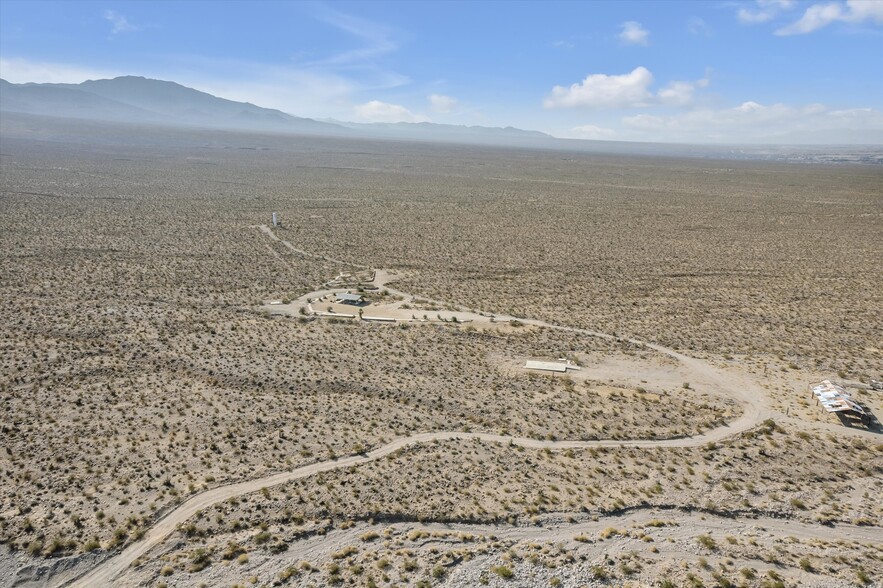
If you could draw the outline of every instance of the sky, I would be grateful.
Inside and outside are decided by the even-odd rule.
[[[299,116],[366,122],[419,122],[518,127],[569,138],[704,143],[847,142],[867,130],[883,130],[883,0],[797,0],[593,2],[163,2],[49,2],[0,0],[0,77],[12,82],[78,82],[121,75],[137,75],[173,81],[223,97],[278,109]]]

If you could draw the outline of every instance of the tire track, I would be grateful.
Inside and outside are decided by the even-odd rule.
[[[160,519],[141,538],[69,585],[75,588],[93,588],[97,586],[111,586],[114,579],[133,563],[159,544],[196,513],[228,499],[325,472],[362,465],[380,459],[409,446],[444,440],[473,440],[532,449],[562,450],[618,447],[629,448],[683,448],[696,447],[737,435],[755,426],[771,415],[763,404],[763,391],[752,381],[724,371],[700,359],[689,357],[665,346],[634,339],[624,339],[630,343],[659,352],[678,360],[686,369],[693,381],[700,382],[714,390],[717,394],[740,401],[745,409],[741,416],[729,423],[696,436],[659,440],[632,440],[554,441],[476,432],[448,431],[426,432],[401,437],[365,453],[305,465],[292,470],[242,482],[217,487],[192,496]],[[497,320],[518,320],[525,324],[546,328],[567,331],[610,340],[620,340],[613,335],[581,328],[558,325],[539,320],[497,315]],[[256,228],[293,251],[312,258],[368,269],[364,266],[306,252],[281,239],[266,224]],[[412,295],[385,286],[392,279],[388,271],[376,270],[374,284],[393,294],[408,297]],[[780,528],[792,530],[792,523],[787,523]],[[303,302],[315,292],[298,299]],[[446,303],[420,297],[438,304]]]

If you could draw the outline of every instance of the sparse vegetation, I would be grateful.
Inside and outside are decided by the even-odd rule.
[[[717,549],[717,545],[715,540],[711,536],[706,534],[707,535],[701,535],[696,538],[697,543],[706,549],[713,550]]]
[[[510,579],[514,577],[514,573],[510,567],[503,565],[491,567],[491,572],[504,579]]]
[[[504,582],[529,570],[553,587],[578,562],[599,581],[657,577],[660,585],[790,585],[793,570],[868,585],[883,572],[880,552],[859,541],[784,542],[772,531],[678,531],[677,519],[720,514],[855,525],[872,534],[883,515],[883,443],[859,438],[804,398],[806,381],[841,370],[844,379],[870,374],[881,365],[879,300],[878,169],[795,167],[575,156],[574,166],[557,156],[477,149],[467,157],[450,147],[379,145],[385,164],[331,141],[321,156],[310,145],[267,136],[259,183],[250,157],[206,146],[245,139],[196,130],[177,146],[116,149],[123,162],[67,142],[3,135],[0,313],[0,543],[35,559],[122,548],[143,536],[160,515],[199,491],[328,459],[365,455],[393,439],[417,432],[466,430],[542,440],[690,439],[739,418],[743,408],[674,359],[628,342],[630,336],[656,341],[759,386],[776,416],[743,434],[680,447],[603,447],[557,451],[452,439],[408,447],[381,459],[310,476],[213,505],[180,526],[157,560],[143,559],[125,572],[134,584],[197,583],[228,573],[245,584],[438,584],[466,564],[481,569],[486,582]],[[316,317],[299,307],[288,316],[261,311],[268,300],[296,303],[332,280],[368,294],[372,305],[397,305],[412,323],[398,325]],[[522,541],[470,531],[439,531],[433,522],[511,525],[548,531],[555,539]],[[570,358],[584,367],[563,377],[528,373],[520,368],[527,358]],[[345,533],[339,545],[295,566],[303,540]],[[271,207],[286,207],[287,227],[272,238],[258,229]],[[546,328],[510,315],[614,333],[611,340]],[[635,526],[609,516],[678,505],[699,511],[660,510]],[[371,266],[399,270],[388,290],[373,289]],[[706,560],[686,558],[668,538],[691,541]],[[467,322],[456,304],[505,319]],[[738,565],[747,560],[776,564],[778,576]],[[256,565],[285,553],[288,562],[275,569]],[[336,160],[360,162],[344,174],[330,169]],[[883,412],[879,396],[860,396],[877,415]],[[211,174],[190,162],[194,157],[213,161]],[[440,156],[452,159],[450,176],[435,165]],[[314,299],[316,311],[341,306]],[[843,236],[820,242],[819,231]]]

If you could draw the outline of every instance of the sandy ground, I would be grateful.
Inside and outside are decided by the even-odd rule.
[[[212,505],[231,498],[331,470],[353,467],[379,459],[410,445],[446,439],[478,439],[483,441],[536,449],[560,450],[599,447],[630,447],[653,448],[697,447],[722,440],[748,430],[773,415],[764,391],[753,379],[733,370],[723,370],[706,361],[688,356],[663,346],[629,338],[632,344],[658,352],[678,362],[677,369],[664,372],[669,381],[677,374],[726,398],[739,402],[744,408],[743,414],[728,424],[691,438],[662,440],[596,441],[553,441],[457,431],[449,431],[417,434],[403,437],[359,455],[318,462],[289,471],[241,483],[222,486],[193,496],[150,528],[142,539],[130,545],[121,553],[112,557],[71,585],[78,588],[113,585],[115,578],[161,543],[180,525],[197,513]],[[605,364],[594,365],[584,373],[598,379],[616,379],[631,373],[629,364],[609,359]],[[520,321],[537,327],[567,330],[592,337],[613,338],[615,336],[589,330],[556,325],[543,321],[514,317],[501,317],[505,321]],[[414,296],[391,288],[387,285],[394,275],[386,270],[377,270],[372,284],[406,300],[413,300]],[[310,305],[310,300],[316,300],[342,290],[328,290],[308,293],[289,305],[290,312],[298,314]],[[491,318],[476,313],[458,310],[463,319],[491,325]],[[873,540],[883,540],[880,529],[874,528],[865,535]],[[640,381],[651,379],[653,371],[639,373]],[[776,527],[784,532],[794,525],[782,522]],[[268,227],[260,227],[270,238],[276,238]],[[580,533],[580,528],[568,529],[568,533]],[[442,306],[440,301],[428,301]]]
[[[591,576],[590,567],[640,551],[646,567],[666,561],[694,561],[713,552],[697,543],[697,537],[709,536],[728,554],[731,568],[750,568],[761,576],[780,567],[773,563],[759,563],[744,551],[749,541],[770,546],[786,537],[791,544],[841,543],[873,545],[883,542],[883,529],[847,525],[828,527],[770,518],[743,519],[670,509],[642,509],[592,521],[584,516],[546,516],[534,526],[405,523],[393,524],[357,523],[346,529],[334,528],[291,544],[284,554],[274,557],[256,555],[238,569],[221,568],[181,585],[197,586],[199,582],[221,582],[230,577],[273,577],[306,561],[317,562],[332,560],[341,553],[347,553],[347,559],[369,562],[404,552],[414,561],[426,561],[435,553],[473,550],[476,554],[463,561],[462,556],[441,584],[447,586],[475,586],[490,567],[506,563],[514,569],[516,577],[498,583],[507,586],[527,586],[546,585],[555,576],[567,581],[561,585],[580,586]],[[524,558],[514,561],[504,554],[530,550],[565,553],[572,562],[587,562],[570,569],[544,566]],[[803,585],[820,587],[850,585],[831,578],[821,579],[808,572],[798,575]],[[119,577],[120,584],[133,585],[149,582],[147,570],[129,569]],[[323,581],[317,573],[301,572],[295,576],[293,585],[305,586]],[[656,577],[639,573],[633,580],[653,581]],[[168,545],[155,556],[174,550],[174,545]],[[484,553],[477,546],[493,547]]]
[[[717,572],[736,584],[777,586],[776,571],[788,586],[872,584],[883,576],[883,550],[836,535],[850,523],[877,530],[883,513],[883,436],[841,423],[808,399],[807,382],[837,376],[880,416],[883,396],[860,385],[880,375],[879,170],[851,166],[790,166],[709,162],[531,153],[390,143],[369,145],[189,131],[170,138],[158,132],[89,141],[38,127],[25,138],[5,135],[2,161],[0,376],[3,418],[0,448],[0,584],[44,585],[77,575],[142,539],[163,518],[202,493],[325,463],[334,468],[214,504],[186,520],[113,581],[113,585],[270,585],[282,581],[269,561],[324,533],[337,537],[357,525],[383,537],[391,520],[409,529],[375,541],[358,539],[356,554],[305,552],[319,572],[300,570],[287,580],[292,585],[380,584],[525,585],[599,585],[607,572],[613,584],[657,585],[666,576],[684,584],[724,585]],[[817,527],[820,537],[791,540],[780,531],[730,541],[716,535],[717,551],[675,531],[630,530],[607,538],[610,561],[597,556],[600,533],[566,541],[567,528],[651,507],[727,515],[739,524],[766,519]],[[265,300],[364,287],[375,309],[412,320],[386,324],[321,316],[274,317],[256,310]],[[420,521],[491,524],[504,539],[421,537]],[[583,370],[562,376],[527,373],[522,361],[562,357],[579,362]],[[739,424],[740,415],[766,423],[700,446],[671,446]],[[342,460],[410,439],[416,442],[384,457],[337,468]],[[554,541],[505,535],[509,529],[556,527]],[[433,442],[412,435],[453,433],[491,437]],[[212,555],[206,571],[191,571],[191,559],[204,549]],[[272,210],[280,210],[285,226],[260,230]],[[590,441],[576,450],[535,442]],[[222,556],[236,540],[243,548],[233,559]],[[816,235],[833,231],[841,238],[821,243]],[[663,344],[665,353],[628,339]],[[371,273],[365,265],[399,270]],[[758,568],[753,581],[739,569]],[[508,581],[490,568],[510,569]],[[641,532],[666,538],[645,542]]]

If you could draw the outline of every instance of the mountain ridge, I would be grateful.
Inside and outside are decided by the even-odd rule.
[[[101,120],[243,129],[336,133],[342,132],[344,128],[306,118],[296,117],[277,110],[263,108],[249,103],[232,101],[170,81],[158,80],[136,76],[122,76],[111,79],[88,80],[79,84],[13,84],[5,80],[0,85],[0,110],[95,120]]]
[[[428,123],[363,123],[315,119],[297,116],[278,110],[226,99],[171,81],[135,76],[121,76],[110,79],[87,80],[81,83],[30,83],[16,84],[0,79],[0,110],[11,112],[92,120],[239,129],[353,136],[379,136],[390,138],[460,140],[483,143],[501,139],[555,139],[546,133],[507,127],[487,127]]]
[[[510,126],[502,127],[491,127],[479,125],[460,125],[426,122],[381,122],[363,123],[330,119],[321,119],[322,121],[356,130],[364,130],[397,133],[404,133],[422,130],[431,130],[436,133],[455,134],[467,134],[475,136],[500,135],[527,137],[542,139],[556,139],[551,135],[538,131],[522,129]]]
[[[731,159],[760,159],[806,163],[847,162],[883,164],[883,135],[870,129],[862,136],[867,143],[857,143],[855,133],[835,137],[845,141],[841,144],[799,144],[803,141],[816,139],[817,133],[807,132],[800,136],[785,137],[777,144],[730,145],[722,144],[659,143],[559,138],[541,132],[508,127],[465,126],[425,122],[363,123],[298,117],[281,111],[226,99],[173,82],[134,76],[121,76],[113,79],[88,80],[79,84],[14,84],[0,78],[0,110],[4,113],[99,122],[144,124],[158,126],[264,132],[375,140],[395,140],[598,153]]]

